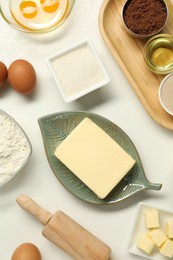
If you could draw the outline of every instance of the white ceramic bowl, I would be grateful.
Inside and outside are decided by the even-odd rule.
[[[4,186],[7,183],[19,173],[24,167],[27,163],[31,155],[32,151],[32,147],[28,137],[20,125],[8,114],[4,111],[0,109],[0,133],[1,131],[0,140],[0,144],[1,142],[0,149],[0,187]]]
[[[158,93],[160,102],[164,110],[172,116],[173,116],[173,73],[169,74],[168,74],[162,81],[159,88],[159,92]]]
[[[106,70],[91,40],[86,40],[81,42],[62,50],[62,51],[53,54],[45,59],[45,61],[56,84],[63,98],[66,103],[73,101],[95,90],[102,87],[110,82],[110,79]]]

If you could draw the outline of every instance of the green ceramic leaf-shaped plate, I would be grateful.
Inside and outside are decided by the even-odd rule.
[[[44,116],[38,119],[39,124],[48,161],[53,172],[62,185],[72,194],[78,198],[85,201],[92,203],[99,204],[110,204],[118,202],[123,200],[143,190],[159,190],[162,185],[158,184],[150,183],[147,179],[145,175],[141,161],[137,151],[134,145],[130,139],[125,132],[116,125],[107,119],[101,116],[92,113],[84,112],[63,112],[61,113],[56,113]],[[64,165],[55,157],[54,152],[57,147],[71,132],[86,116],[91,119],[109,135],[129,154],[135,159],[136,163],[132,169],[111,192],[105,199],[100,199],[82,182]]]

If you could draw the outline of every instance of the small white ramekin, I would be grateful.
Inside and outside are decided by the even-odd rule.
[[[106,85],[110,82],[110,79],[106,70],[98,54],[94,45],[91,40],[88,39],[62,50],[62,51],[55,53],[51,55],[45,59],[46,64],[56,84],[63,99],[66,103],[68,103],[77,99],[93,91]],[[61,58],[64,54],[64,56],[71,52],[72,52],[81,48],[85,46],[87,46],[93,55],[95,60],[96,61],[101,74],[103,75],[102,80],[101,80],[95,84],[91,84],[91,85],[84,89],[79,90],[76,94],[66,95],[63,84],[61,84],[59,76],[55,69],[53,65],[53,63],[56,59]],[[70,76],[71,70],[67,63],[66,68]],[[80,74],[84,73],[84,71],[79,71],[78,74],[80,78]],[[76,66],[77,62],[77,58],[76,57],[76,62],[74,62],[73,66]]]
[[[173,116],[173,105],[172,106],[172,109],[167,105],[163,97],[164,92],[165,92],[167,87],[171,88],[172,90],[172,94],[173,92],[173,73],[168,74],[163,80],[162,80],[160,85],[159,88],[158,94],[160,103],[165,111],[168,113],[172,116]],[[169,98],[172,99],[172,104],[173,104],[173,99],[173,95],[166,94],[169,95]]]

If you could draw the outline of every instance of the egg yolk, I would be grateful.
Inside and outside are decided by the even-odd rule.
[[[22,3],[21,1],[20,8],[21,12],[25,18],[26,18],[30,19],[36,16],[37,14],[37,7],[35,2],[31,1],[23,1]]]
[[[54,12],[58,9],[59,5],[59,0],[40,0],[40,2],[42,5],[44,11],[50,13]]]

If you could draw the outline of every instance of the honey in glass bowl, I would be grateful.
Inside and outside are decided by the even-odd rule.
[[[173,35],[169,34],[157,34],[157,35],[150,38],[145,45],[143,55],[144,53],[144,60],[148,68],[153,72],[157,74],[168,74],[172,72],[173,72]]]
[[[44,31],[49,30],[52,28],[56,27],[64,21],[69,12],[70,4],[70,0],[10,0],[9,2],[9,6],[11,14],[14,20],[22,27],[27,30],[33,31]]]

